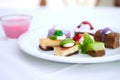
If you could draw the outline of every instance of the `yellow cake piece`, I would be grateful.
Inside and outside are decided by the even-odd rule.
[[[54,55],[61,56],[69,56],[73,54],[78,53],[78,45],[75,45],[71,47],[64,47],[58,46],[54,47]]]
[[[41,38],[39,42],[39,47],[44,50],[53,50],[54,45],[55,46],[59,46],[61,41],[62,40],[52,40],[48,38]]]

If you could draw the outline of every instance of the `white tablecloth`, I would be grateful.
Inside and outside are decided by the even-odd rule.
[[[66,79],[71,80],[75,79],[84,80],[119,80],[120,78],[119,73],[120,75],[120,70],[119,65],[120,67],[120,61],[109,62],[105,63],[91,64],[70,64],[66,63],[54,62],[37,58],[26,54],[26,53],[19,49],[17,42],[17,39],[8,39],[4,38],[4,34],[2,28],[0,28],[0,80],[57,80],[62,80]],[[119,32],[119,27],[120,15],[119,17],[120,12],[120,8],[104,8],[99,7],[101,8],[72,8],[74,9],[67,8],[59,10],[41,9],[28,10],[0,9],[0,16],[7,14],[18,13],[25,13],[33,15],[33,20],[30,29],[31,30],[38,28],[43,29],[47,29],[51,27],[56,24],[65,27],[69,27],[74,29],[76,25],[78,25],[81,21],[86,20],[90,21],[96,28],[100,27],[104,27],[104,26],[108,27],[112,27],[112,29],[118,32]]]

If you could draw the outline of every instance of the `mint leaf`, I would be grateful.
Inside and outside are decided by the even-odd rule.
[[[79,50],[82,49],[82,44],[79,44],[78,47]]]
[[[49,37],[50,39],[55,40],[57,39],[57,35],[53,35]]]
[[[61,36],[63,35],[63,32],[60,30],[56,30],[54,33],[54,35]]]
[[[89,49],[90,49],[89,44],[93,44],[94,42],[94,41],[90,36],[90,35],[86,33],[82,36],[84,37],[83,43],[81,49],[81,53],[85,54]]]

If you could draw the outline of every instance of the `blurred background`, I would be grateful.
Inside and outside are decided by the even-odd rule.
[[[67,6],[68,7],[82,6],[87,7],[94,7],[101,6],[112,7],[116,7],[120,6],[120,0],[0,0],[0,8],[28,8],[32,9],[33,8],[37,8],[41,6],[43,7],[44,6],[50,8],[58,8],[56,9],[60,8],[63,8]]]

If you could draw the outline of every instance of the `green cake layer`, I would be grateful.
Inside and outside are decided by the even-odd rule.
[[[87,48],[87,51],[92,51],[90,50],[94,51],[103,50],[105,49],[104,44],[105,43],[99,42],[96,42],[89,44]]]

